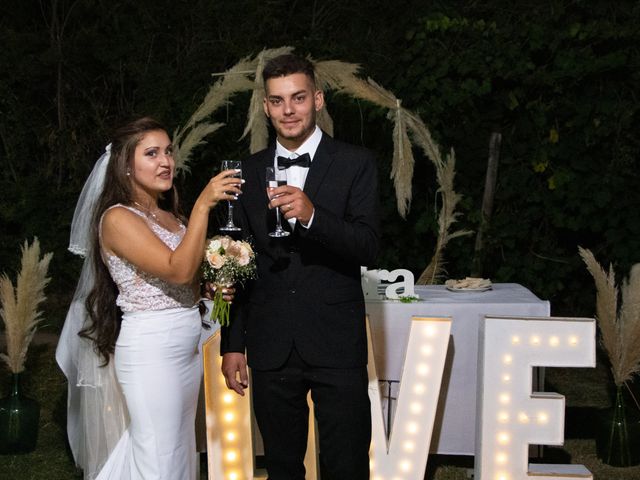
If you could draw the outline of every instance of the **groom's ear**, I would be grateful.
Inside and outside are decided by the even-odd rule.
[[[316,90],[314,94],[314,98],[315,108],[316,112],[320,111],[324,106],[324,95],[322,90]]]
[[[269,112],[268,110],[267,99],[265,96],[263,99],[263,107],[265,115],[269,118],[270,118]]]

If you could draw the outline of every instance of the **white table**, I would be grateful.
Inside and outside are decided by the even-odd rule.
[[[421,298],[419,302],[408,303],[386,300],[366,300],[366,311],[369,316],[378,378],[397,382],[400,380],[411,316],[452,317],[451,335],[441,389],[440,398],[431,444],[431,453],[455,455],[474,455],[478,337],[480,320],[485,315],[512,316],[539,316],[546,317],[550,315],[550,303],[540,299],[520,284],[493,284],[493,289],[485,292],[450,292],[443,286],[415,286],[415,292]],[[399,383],[392,383],[391,398],[397,395]]]

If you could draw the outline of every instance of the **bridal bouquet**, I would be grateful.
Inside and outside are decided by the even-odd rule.
[[[213,302],[213,307],[211,315],[212,320],[218,320],[221,326],[229,326],[229,318],[230,304],[223,299],[222,287],[228,287],[238,282],[242,284],[246,280],[255,278],[256,272],[255,254],[250,244],[245,241],[237,241],[228,236],[215,236],[207,241],[202,269],[203,279],[212,283],[216,286]]]

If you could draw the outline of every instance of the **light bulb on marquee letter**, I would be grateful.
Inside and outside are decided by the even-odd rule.
[[[369,393],[372,411],[372,441],[370,449],[370,464],[373,479],[386,480],[422,480],[424,476],[450,334],[451,322],[450,318],[421,318],[413,317],[409,334],[403,371],[395,412],[395,416],[389,442],[385,432],[379,387],[368,320],[367,327],[369,346]],[[217,331],[203,344],[206,411],[207,415],[207,439],[209,480],[226,480],[232,478],[236,480],[265,479],[254,475],[254,459],[249,392],[245,390],[245,396],[241,397],[227,390],[220,370],[221,358],[219,354],[220,335]],[[318,470],[313,417],[313,403],[309,400],[310,416],[309,437],[305,464],[308,479],[316,479]]]
[[[533,367],[595,367],[595,323],[594,319],[537,317],[497,317],[487,316],[482,321],[479,339],[477,412],[475,470],[474,477],[483,479],[528,480],[533,475],[541,480],[580,478],[592,478],[590,472],[581,465],[528,465],[527,444],[563,445],[564,437],[564,397],[554,393],[531,392]]]
[[[372,478],[384,480],[400,479],[405,480],[422,480],[424,477],[441,382],[450,335],[451,323],[450,318],[425,318],[413,317],[411,324],[393,423],[388,441],[385,433],[379,385],[375,367],[375,360],[368,322],[369,350],[368,368],[369,372],[369,396],[371,401],[372,419],[372,442],[370,450]]]
[[[254,471],[254,453],[249,389],[245,390],[245,396],[240,396],[227,389],[221,371],[222,358],[219,354],[220,344],[220,332],[216,331],[203,345],[205,397],[207,432],[208,480],[263,480],[267,477],[257,476]],[[317,477],[317,461],[315,437],[315,423],[313,419],[313,406],[310,401],[310,411],[309,439],[305,463],[305,467],[310,479]]]

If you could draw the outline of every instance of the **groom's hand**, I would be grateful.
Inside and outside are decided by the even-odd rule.
[[[223,354],[222,366],[221,369],[224,376],[227,388],[231,389],[240,395],[244,397],[244,391],[248,386],[248,376],[246,358],[243,353],[235,352],[231,352]]]
[[[269,205],[272,208],[279,208],[285,219],[295,218],[304,225],[308,224],[314,212],[314,206],[308,197],[300,188],[289,185],[285,185],[272,190],[271,195],[272,199]]]

